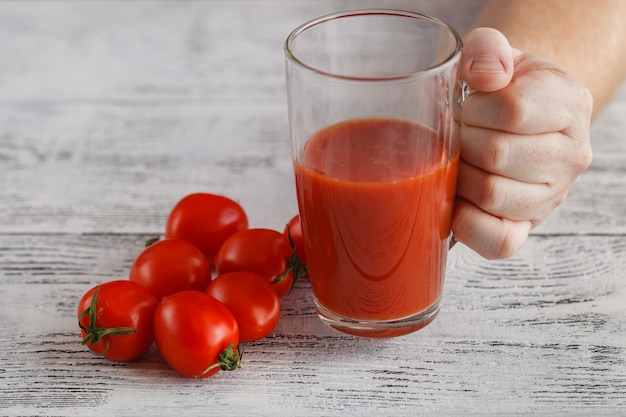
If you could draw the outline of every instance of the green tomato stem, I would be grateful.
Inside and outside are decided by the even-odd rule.
[[[294,279],[289,292],[294,288],[295,284],[298,280],[306,275],[308,271],[308,267],[306,263],[302,262],[296,250],[295,244],[291,235],[289,225],[287,225],[287,232],[290,245],[292,249],[292,253],[287,260],[287,269],[283,272],[275,279],[269,284],[273,285],[280,282],[286,278],[289,272],[293,272]]]
[[[105,344],[105,348],[101,353],[92,352],[97,355],[104,356],[108,351],[110,346],[110,342],[105,336],[111,335],[120,336],[128,336],[136,333],[136,329],[131,327],[125,327],[105,328],[96,326],[97,312],[97,304],[100,300],[99,294],[100,286],[97,286],[91,300],[90,306],[79,314],[78,321],[80,329],[85,332],[85,336],[82,340],[82,344],[86,345],[90,348],[96,343],[101,340],[104,340]],[[87,315],[89,315],[89,325],[86,327],[81,324],[81,320]]]
[[[236,351],[234,347],[234,344],[230,343],[226,349],[221,353],[218,358],[218,362],[211,365],[202,372],[193,378],[200,378],[204,376],[211,371],[219,367],[222,370],[229,371],[233,371],[237,369],[241,368],[241,361],[243,357],[244,351],[240,345]]]

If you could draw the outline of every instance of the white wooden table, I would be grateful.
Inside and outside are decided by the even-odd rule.
[[[14,1],[0,1],[0,415],[126,416],[181,415],[360,415],[509,415],[626,416],[626,86],[593,126],[594,163],[575,185],[567,201],[535,231],[524,249],[512,259],[488,262],[459,244],[451,254],[442,312],[432,325],[413,335],[389,340],[357,339],[324,327],[315,315],[308,282],[304,280],[284,302],[278,329],[267,339],[248,345],[243,369],[204,380],[184,379],[168,368],[154,347],[135,363],[118,364],[92,356],[81,344],[75,317],[76,302],[86,290],[103,281],[124,277],[146,238],[163,232],[168,210],[187,193],[201,191],[223,194],[240,201],[250,216],[251,226],[280,229],[297,210],[289,152],[282,46],[288,31],[311,17],[343,9],[372,6],[404,8],[434,14],[466,32],[481,1],[427,0],[383,1],[293,0],[135,1]]]

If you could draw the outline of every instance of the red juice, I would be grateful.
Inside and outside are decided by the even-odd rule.
[[[300,161],[295,162],[296,183],[312,289],[318,304],[336,314],[355,320],[397,320],[416,315],[437,303],[442,292],[458,166],[459,154],[449,155],[440,138],[431,130],[421,125],[394,119],[351,119],[322,129],[307,142]]]

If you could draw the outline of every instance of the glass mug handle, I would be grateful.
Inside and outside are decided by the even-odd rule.
[[[464,102],[475,92],[465,81],[461,79],[460,82],[461,89],[457,102],[459,109],[463,106]],[[454,235],[451,230],[449,240],[449,249],[451,249],[456,245],[457,241]]]

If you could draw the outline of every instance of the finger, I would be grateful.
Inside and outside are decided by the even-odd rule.
[[[534,135],[518,135],[496,130],[486,129],[463,125],[461,129],[461,154],[464,161],[487,172],[527,183],[552,184],[558,181],[569,180],[572,175],[562,171],[574,157],[570,151],[570,146],[566,146],[568,141],[560,132],[556,132]]]
[[[487,259],[501,259],[510,257],[523,247],[532,228],[532,223],[528,221],[513,221],[499,218],[488,214],[469,202],[458,198],[452,221],[452,231],[455,239],[469,247]]]
[[[464,124],[521,134],[537,134],[555,131],[563,131],[573,125],[581,125],[578,121],[572,119],[572,115],[582,113],[575,106],[582,101],[578,96],[585,93],[566,74],[535,57],[529,62],[524,62],[524,55],[518,65],[514,77],[508,87],[494,92],[471,94],[465,102],[462,109],[461,120]],[[527,75],[532,69],[533,75]]]
[[[482,210],[493,215],[515,221],[529,220],[540,222],[559,204],[564,200],[567,190],[558,190],[547,184],[540,184],[526,183],[490,173],[475,167],[461,160],[459,167],[459,172],[457,186],[457,195],[470,202]]]
[[[513,75],[514,66],[513,61],[513,52],[505,36],[497,30],[490,28],[476,28],[467,34],[464,40],[464,47],[462,55],[462,76],[466,83],[474,90],[488,92],[500,90],[509,84]]]

